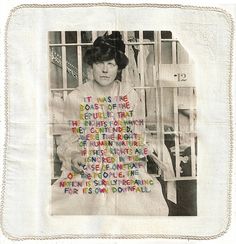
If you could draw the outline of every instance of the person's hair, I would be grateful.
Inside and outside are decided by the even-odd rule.
[[[120,32],[116,31],[109,35],[106,32],[103,36],[99,36],[94,42],[92,48],[87,50],[84,56],[84,60],[87,64],[92,65],[93,63],[111,60],[114,58],[119,70],[123,69],[127,66],[128,62],[128,58],[125,54],[125,45],[122,39]]]

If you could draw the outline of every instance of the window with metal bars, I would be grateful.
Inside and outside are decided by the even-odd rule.
[[[197,175],[196,145],[197,147],[196,126],[196,94],[193,71],[193,63],[190,57],[179,41],[172,37],[171,31],[121,31],[122,36],[126,47],[125,52],[129,59],[129,64],[120,75],[119,79],[129,81],[139,94],[143,101],[142,105],[145,112],[145,140],[153,145],[160,160],[164,160],[163,155],[166,147],[171,157],[174,175],[169,175],[164,173],[150,160],[148,163],[148,172],[153,173],[167,181],[194,180]],[[90,67],[82,61],[84,54],[98,36],[102,35],[107,31],[53,31],[49,33],[49,56],[50,78],[51,108],[54,146],[54,154],[52,172],[52,179],[58,178],[61,173],[60,169],[61,163],[57,155],[57,146],[63,126],[62,122],[63,118],[63,104],[68,94],[77,87],[89,80],[93,79]]]

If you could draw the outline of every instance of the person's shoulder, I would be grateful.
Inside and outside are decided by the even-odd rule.
[[[139,100],[139,96],[140,97],[138,92],[136,91],[138,90],[134,88],[136,87],[133,87],[132,83],[127,81],[125,81],[123,82],[122,80],[122,94],[127,95],[134,98]]]
[[[70,93],[68,96],[70,98],[76,98],[78,99],[89,95],[90,92],[91,94],[92,88],[92,82],[87,82],[83,84],[82,84],[76,88],[71,92]]]
[[[133,92],[134,90],[133,86],[132,86],[131,82],[127,81],[122,81],[120,82],[121,90],[121,94],[126,95],[127,95]]]

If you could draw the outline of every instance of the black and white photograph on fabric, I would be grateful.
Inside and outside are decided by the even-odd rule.
[[[175,35],[170,30],[152,31],[105,31],[85,31],[74,30],[70,31],[48,31],[49,69],[49,104],[51,129],[50,133],[53,150],[51,161],[51,215],[130,215],[153,216],[197,216],[197,134],[196,129],[197,113],[196,108],[197,98],[194,73],[194,61]]]

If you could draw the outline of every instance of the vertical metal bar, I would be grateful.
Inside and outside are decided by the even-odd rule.
[[[156,109],[156,116],[157,116],[156,120],[156,124],[157,138],[156,137],[157,149],[158,157],[159,157],[161,161],[163,161],[162,156],[161,149],[160,151],[161,144],[160,140],[161,136],[162,132],[161,134],[160,116],[160,110],[159,105],[160,107],[159,97],[159,93],[158,88],[156,83],[155,88],[155,91],[156,101],[155,105]],[[156,73],[156,69],[154,64],[153,69],[153,78],[155,82],[157,83]],[[161,174],[161,170],[162,169],[158,168],[157,176],[160,176]]]
[[[145,87],[145,83],[144,66],[144,55],[143,44],[140,44],[140,50],[138,58],[139,62],[137,63],[139,63],[138,67],[140,75],[141,83],[140,87]],[[141,89],[141,95],[142,103],[144,114],[142,115],[144,119],[144,132],[146,131],[146,120],[145,116],[146,116],[145,112],[146,108],[145,93],[145,88]],[[139,42],[143,43],[143,31],[139,31]],[[144,133],[144,142],[146,143],[146,133]]]
[[[66,53],[66,48],[65,43],[66,45],[65,36],[65,31],[63,31],[61,32],[62,48],[62,72],[63,84],[63,88],[67,88],[67,70]],[[67,95],[67,91],[63,91],[63,97],[64,101]]]
[[[153,86],[156,87],[156,115],[160,114],[160,103],[158,101],[159,94],[158,93],[159,86],[158,81],[158,75],[160,59],[158,36],[158,32],[156,31],[154,31],[154,58],[153,75]],[[156,127],[157,125],[157,131],[160,131],[161,131],[160,127],[159,130],[158,129],[159,125],[158,118],[157,116],[157,122]]]
[[[154,35],[154,72],[153,76],[156,88],[156,112],[157,118],[156,122],[157,136],[157,143],[158,157],[159,157],[162,162],[163,160],[163,148],[164,142],[163,123],[163,107],[162,109],[163,103],[163,88],[160,87],[159,76],[159,64],[161,64],[161,33],[155,30]],[[162,174],[161,173],[161,170],[159,167],[158,175]]]
[[[163,112],[163,87],[160,86],[160,124],[161,128],[160,133],[160,138],[161,154],[161,159],[162,161],[164,157],[163,156],[164,137],[164,124],[163,117],[164,119]],[[161,58],[162,48],[161,31],[159,31],[158,34],[158,59],[160,65],[162,62]],[[160,69],[160,66],[158,66],[158,69]],[[158,74],[160,71],[161,70],[158,70]],[[159,80],[159,84],[160,84],[160,80]],[[159,76],[158,78],[159,79]]]
[[[163,63],[162,62],[161,57],[162,53],[162,49],[161,45],[162,47],[161,40],[161,31],[158,31],[157,34],[158,49],[158,56],[159,64]]]
[[[82,72],[82,53],[81,38],[81,32],[79,31],[77,31],[77,53],[78,69],[78,86],[82,85],[83,81]]]
[[[156,76],[155,74],[156,80],[154,78],[154,84],[152,85],[157,86],[157,82],[159,78],[158,75],[159,69],[159,65],[161,62],[161,39],[160,32],[156,31],[154,31],[154,62],[156,74]]]
[[[176,177],[179,178],[180,176],[180,156],[179,139],[179,129],[178,112],[178,92],[178,88],[173,88],[174,109],[174,125],[175,129],[173,130],[177,133],[175,136],[175,150],[176,168]],[[172,64],[176,64],[176,41],[172,41]]]
[[[180,157],[179,140],[179,131],[178,114],[178,113],[177,94],[177,88],[172,88],[174,89],[173,93],[174,103],[174,131],[176,132],[175,139],[175,150],[176,168],[176,176],[177,178],[180,177]]]
[[[194,112],[193,101],[194,97],[193,88],[190,88],[190,115],[189,119],[190,125],[191,147],[191,164],[192,176],[195,177],[196,175],[196,165],[195,148],[195,133],[193,133],[194,131]]]

